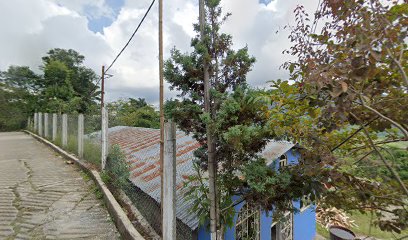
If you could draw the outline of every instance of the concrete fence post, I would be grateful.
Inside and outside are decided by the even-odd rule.
[[[33,128],[34,132],[37,132],[38,126],[38,113],[34,113],[34,127],[33,125],[34,129]]]
[[[84,116],[83,114],[79,114],[78,119],[78,154],[79,158],[83,158],[84,146]]]
[[[52,121],[52,141],[55,141],[57,137],[57,114],[55,113],[51,116],[53,116]]]
[[[101,164],[102,170],[105,170],[106,165],[106,161],[108,153],[108,132],[107,134],[108,128],[108,112],[106,108],[104,107],[102,107],[101,116],[102,114],[101,125]]]
[[[40,113],[38,113],[38,134],[39,136],[43,136],[43,115],[40,111]]]
[[[29,130],[31,130],[31,117],[28,117],[27,122],[27,126],[25,127]]]
[[[47,138],[49,137],[49,124],[48,113],[44,113],[44,137]]]
[[[164,148],[163,171],[163,197],[162,201],[163,205],[163,235],[162,239],[176,240],[176,174],[176,126],[174,122],[165,123],[164,136]]]
[[[65,147],[67,146],[68,134],[68,123],[67,114],[62,114],[62,146]]]

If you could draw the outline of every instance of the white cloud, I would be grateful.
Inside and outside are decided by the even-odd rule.
[[[105,0],[52,0],[52,1],[61,6],[63,6],[74,11],[80,13],[78,14],[84,15],[92,19],[96,19],[102,17],[102,16],[107,17],[113,19],[115,14],[114,15],[114,10],[108,5],[106,4]]]
[[[28,65],[34,68],[41,64],[41,57],[50,49],[55,47],[72,48],[86,56],[86,64],[91,67],[100,75],[101,64],[108,65],[124,45],[136,27],[150,3],[150,0],[126,0],[121,10],[110,26],[104,28],[103,33],[94,33],[88,29],[88,20],[104,16],[112,16],[112,9],[102,0],[14,0],[12,1],[0,1],[0,8],[3,12],[0,16],[2,37],[0,41],[0,69],[5,70],[10,64]],[[257,58],[257,62],[248,77],[249,82],[254,85],[264,85],[267,80],[286,77],[287,73],[278,68],[288,58],[280,53],[290,46],[287,36],[289,32],[281,31],[285,25],[294,21],[293,10],[297,4],[301,3],[311,10],[316,9],[317,0],[276,0],[267,5],[259,4],[257,0],[222,0],[225,12],[232,12],[231,16],[223,28],[224,31],[232,34],[235,48],[240,48],[248,45],[250,53]],[[157,2],[129,46],[109,72],[115,76],[107,80],[107,100],[112,100],[122,97],[144,97],[151,102],[157,102],[159,81],[158,76],[158,39]],[[165,58],[169,57],[170,49],[174,46],[183,51],[190,50],[190,39],[194,34],[192,23],[197,22],[198,12],[197,0],[170,0],[164,2],[164,30]],[[170,97],[175,95],[166,89],[166,96]],[[277,35],[275,30],[281,30]]]

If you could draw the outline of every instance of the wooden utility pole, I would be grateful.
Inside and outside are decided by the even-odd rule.
[[[208,169],[209,183],[210,217],[210,231],[212,240],[217,240],[217,217],[218,219],[216,208],[217,210],[216,184],[216,173],[215,152],[215,148],[214,139],[212,134],[210,125],[207,123],[206,130],[207,137],[207,141]],[[205,113],[209,114],[212,119],[211,112],[211,101],[210,90],[209,71],[209,67],[205,56],[203,56],[204,85],[204,101]],[[205,38],[205,11],[204,0],[200,0],[199,5],[199,13],[200,29],[201,41],[203,42]]]
[[[164,103],[163,74],[164,61],[163,56],[163,0],[159,0],[159,71],[160,91],[160,128],[160,163],[161,185],[161,206],[162,226],[163,229],[163,194],[164,196],[163,189],[163,177],[164,155],[164,110],[163,105]],[[164,232],[162,228],[163,239],[166,239],[164,235]]]
[[[105,94],[104,90],[105,86],[104,87],[105,77],[105,66],[102,66],[101,81],[101,108],[105,107],[104,106],[104,94]]]

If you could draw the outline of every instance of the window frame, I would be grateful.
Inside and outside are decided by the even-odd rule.
[[[271,236],[272,240],[287,240],[289,239],[282,239],[282,232],[283,226],[282,228],[283,223],[280,221],[276,222],[275,220],[271,225]],[[284,218],[287,218],[289,215],[290,222],[290,226],[288,226],[291,230],[291,235],[289,240],[295,240],[294,239],[294,214],[291,212],[289,211],[284,214]],[[272,236],[272,229],[275,225],[276,228],[276,232],[280,235],[276,238],[278,239],[274,239]]]
[[[260,207],[255,207],[247,203],[245,203],[240,210],[238,214],[236,223],[235,224],[235,236],[237,240],[240,239],[249,239],[260,240],[261,226],[261,214]],[[252,226],[252,230],[254,231],[256,236],[249,236],[249,230]],[[244,231],[245,229],[246,227],[246,232],[242,233],[237,232],[241,230]],[[252,220],[254,222],[249,222]]]
[[[288,166],[289,162],[288,163],[288,158],[286,154],[284,154],[280,156],[278,161],[279,165],[279,170],[283,168],[284,167]]]

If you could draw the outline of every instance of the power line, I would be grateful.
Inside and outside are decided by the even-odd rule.
[[[146,17],[150,11],[155,2],[155,0],[153,0],[143,17],[142,19],[133,33],[128,41],[119,53],[115,58],[113,61],[105,71],[105,74],[110,69],[119,57],[130,43],[133,38],[139,29],[141,25],[144,21]]]

